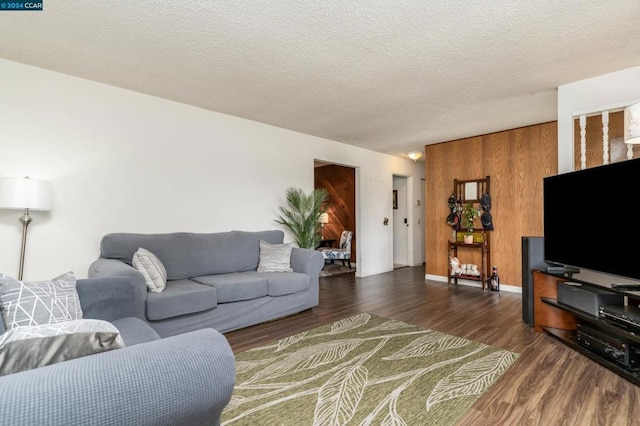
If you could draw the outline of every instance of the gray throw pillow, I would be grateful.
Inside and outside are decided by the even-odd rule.
[[[12,328],[0,336],[0,376],[45,366],[80,357],[123,347],[124,344],[117,328],[112,324],[106,321],[89,319],[79,319],[60,323],[35,326],[20,326]]]
[[[132,260],[132,264],[134,268],[141,272],[145,279],[148,291],[159,293],[163,291],[166,287],[167,277],[167,273],[163,264],[155,254],[143,248],[139,248],[134,254]]]
[[[81,319],[83,315],[76,287],[76,279],[73,272],[68,272],[49,281],[19,281],[0,272],[0,308],[6,328],[49,324],[72,320]]]
[[[291,272],[293,271],[290,266],[290,259],[293,246],[290,244],[270,244],[260,239],[260,247],[259,264],[256,272]]]

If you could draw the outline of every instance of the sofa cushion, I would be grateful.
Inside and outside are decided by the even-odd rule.
[[[270,244],[260,239],[259,265],[258,263],[257,272],[291,272],[293,271],[290,266],[290,259],[293,246],[290,244]]]
[[[89,319],[78,319],[50,324],[13,327],[0,336],[0,376],[19,372],[114,349],[124,347],[124,343],[117,328],[112,324],[106,321]]]
[[[247,272],[231,273],[194,277],[192,280],[205,285],[217,288],[218,303],[226,303],[254,299],[268,295],[268,285],[267,278],[258,274],[252,270]]]
[[[152,292],[162,292],[166,286],[167,276],[166,270],[163,264],[157,256],[148,250],[141,247],[134,254],[132,260],[132,266],[143,274],[148,290]]]
[[[101,241],[101,257],[120,260],[131,265],[133,255],[138,248],[142,247],[154,253],[163,263],[166,269],[168,280],[176,280],[206,275],[256,270],[258,265],[259,255],[259,243],[261,239],[272,244],[282,244],[284,237],[284,232],[279,230],[271,230],[258,232],[235,231],[216,233],[176,233],[156,234],[112,233],[104,236]]]
[[[159,320],[204,311],[217,307],[217,291],[215,287],[203,285],[190,280],[176,280],[174,281],[168,281],[165,290],[160,293],[156,293],[148,292],[146,302],[146,316],[148,320]]]
[[[0,272],[0,306],[5,326],[9,328],[20,326],[34,326],[72,320],[81,319],[83,315],[76,287],[76,279],[73,272],[68,272],[51,280],[45,281],[19,281]]]
[[[268,281],[268,296],[281,296],[307,290],[310,285],[310,278],[307,274],[292,272],[270,272],[268,273],[258,273],[258,275],[265,277]]]

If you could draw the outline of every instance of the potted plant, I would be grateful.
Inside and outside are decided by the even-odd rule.
[[[323,188],[316,188],[310,194],[306,194],[302,189],[292,187],[287,189],[286,198],[286,204],[279,207],[281,214],[276,222],[287,227],[293,235],[295,243],[301,248],[315,249],[319,245],[321,238],[321,230],[320,215],[326,211],[328,195],[327,191]]]
[[[467,244],[473,244],[473,238],[474,222],[478,215],[478,210],[474,208],[473,204],[469,203],[466,203],[463,208],[462,214],[464,222],[463,226],[467,228],[467,232],[465,232],[464,237],[464,242]]]

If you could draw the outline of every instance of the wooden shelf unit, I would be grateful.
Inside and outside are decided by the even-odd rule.
[[[460,222],[461,226],[459,230],[455,231],[453,240],[447,241],[448,269],[448,284],[458,284],[458,279],[462,279],[481,282],[482,291],[490,289],[487,283],[491,266],[490,243],[490,232],[478,227],[473,227],[471,231],[473,235],[473,243],[464,243],[464,234],[469,233],[469,228],[462,227],[465,223]],[[454,179],[453,184],[453,194],[457,200],[458,208],[460,212],[465,204],[472,204],[476,209],[480,209],[480,202],[481,198],[484,193],[490,193],[490,175],[480,179],[462,180]],[[479,253],[479,276],[469,275],[454,275],[451,266],[451,259],[458,256],[460,248],[464,255],[463,259],[478,259],[478,256],[474,256],[471,252],[475,251]],[[461,264],[467,264],[473,262],[468,262],[458,258]]]
[[[448,284],[458,284],[458,279],[465,279],[475,281],[480,281],[483,290],[489,289],[487,284],[488,272],[488,265],[490,264],[489,243],[489,234],[482,232],[482,241],[480,242],[469,244],[457,241],[448,241],[448,255],[450,259],[453,257],[458,257],[458,251],[461,249],[466,251],[471,250],[479,250],[481,259],[479,267],[480,276],[466,275],[454,275],[451,266],[451,262],[449,262],[448,271]]]

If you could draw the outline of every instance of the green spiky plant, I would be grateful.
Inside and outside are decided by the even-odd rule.
[[[320,215],[326,211],[326,205],[328,198],[328,192],[323,188],[316,188],[309,194],[298,188],[291,187],[287,189],[286,198],[286,204],[279,207],[281,214],[275,222],[287,227],[293,235],[295,243],[301,248],[315,249],[319,245],[321,238],[321,226],[319,222]]]

